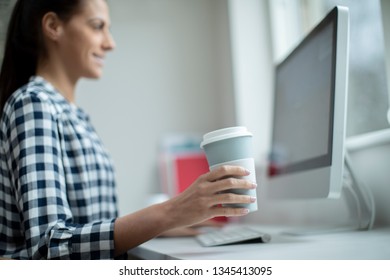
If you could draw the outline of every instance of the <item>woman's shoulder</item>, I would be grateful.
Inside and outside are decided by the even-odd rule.
[[[62,113],[66,110],[68,110],[69,105],[63,96],[55,90],[49,83],[42,78],[37,76],[33,76],[35,77],[31,77],[28,83],[17,90],[13,93],[7,102],[4,109],[4,113],[18,112],[17,115],[27,113],[34,110],[34,113],[38,113],[40,111],[47,111],[54,116]]]

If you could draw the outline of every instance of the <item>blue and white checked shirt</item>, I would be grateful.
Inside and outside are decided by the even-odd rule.
[[[0,256],[21,259],[108,259],[114,257],[113,229],[117,211],[115,181],[112,162],[90,122],[88,117],[82,110],[71,104],[51,85],[41,77],[36,76],[31,78],[28,84],[14,93],[6,103],[0,123]]]

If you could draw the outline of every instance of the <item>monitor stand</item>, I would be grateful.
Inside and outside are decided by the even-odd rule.
[[[345,163],[344,180],[344,184],[343,189],[347,190],[350,195],[345,197],[350,211],[357,210],[358,217],[358,221],[357,230],[368,230],[372,229],[374,223],[375,217],[375,201],[371,189],[366,185],[363,182],[358,176],[349,155],[348,151],[345,152]]]
[[[282,234],[298,236],[310,235],[327,234],[349,231],[364,230],[369,230],[373,227],[375,216],[375,203],[371,189],[364,185],[357,175],[354,168],[348,153],[346,150],[345,155],[345,164],[343,188],[347,205],[352,216],[357,214],[357,223],[355,221],[350,224],[337,224],[318,226],[305,226],[297,228],[287,229],[280,232]]]

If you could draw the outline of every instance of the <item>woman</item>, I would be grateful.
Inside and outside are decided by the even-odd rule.
[[[0,106],[2,114],[0,124],[0,256],[12,258],[39,259],[105,259],[119,257],[128,250],[150,239],[167,232],[196,224],[216,216],[240,216],[248,213],[247,209],[216,206],[221,204],[254,202],[253,198],[243,195],[226,194],[220,192],[232,188],[256,188],[254,184],[245,180],[231,178],[248,175],[248,171],[238,167],[225,166],[201,176],[184,192],[168,201],[154,205],[134,213],[118,217],[116,201],[114,173],[111,160],[85,113],[75,105],[75,88],[80,78],[97,78],[101,76],[106,52],[114,49],[115,44],[109,31],[110,21],[107,3],[103,0],[18,0],[10,20],[3,64],[0,75]]]

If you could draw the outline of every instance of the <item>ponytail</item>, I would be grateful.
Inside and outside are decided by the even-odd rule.
[[[76,13],[80,7],[81,0],[18,0],[16,3],[10,19],[6,37],[5,49],[2,66],[0,72],[0,116],[4,108],[5,103],[12,94],[16,90],[27,83],[30,77],[36,74],[36,70],[39,58],[47,54],[43,40],[41,22],[44,15],[48,12],[54,12],[64,21],[68,21],[74,13]]]
[[[35,73],[37,62],[37,49],[33,38],[34,34],[28,34],[31,30],[31,28],[23,28],[28,26],[23,26],[26,21],[26,18],[23,13],[23,1],[17,1],[15,6],[8,26],[3,63],[0,72],[0,112],[2,112],[5,104],[10,95],[18,88],[27,83],[29,77]]]

